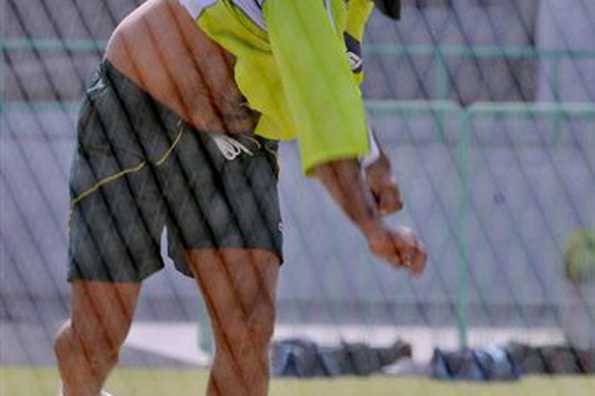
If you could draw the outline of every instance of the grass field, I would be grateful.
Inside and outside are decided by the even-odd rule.
[[[393,396],[397,395],[418,396],[476,395],[497,396],[548,396],[552,395],[591,396],[595,394],[595,377],[528,377],[519,382],[494,384],[452,383],[444,383],[422,378],[402,378],[375,376],[367,378],[345,378],[333,380],[297,380],[275,379],[272,383],[270,396],[319,396]],[[128,369],[118,369],[113,375],[107,389],[117,396],[202,396],[206,385],[207,375],[205,371],[184,370]],[[57,374],[55,369],[47,368],[0,367],[0,396],[55,396],[57,387]]]

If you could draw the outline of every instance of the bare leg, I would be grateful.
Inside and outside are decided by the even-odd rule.
[[[141,286],[137,283],[121,283],[115,284],[103,282],[81,281],[76,281],[72,283],[73,303],[71,318],[61,329],[55,341],[55,351],[62,380],[64,396],[98,396],[108,375],[118,361],[119,351],[129,331],[135,307]]]
[[[189,262],[207,304],[215,337],[216,349],[207,392],[207,396],[267,396],[269,378],[268,355],[268,346],[273,334],[275,315],[275,296],[279,267],[279,259],[272,253],[260,250],[224,249],[219,250],[201,249],[188,252]]]

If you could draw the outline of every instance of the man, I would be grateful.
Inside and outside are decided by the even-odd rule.
[[[380,217],[402,207],[388,160],[368,137],[363,105],[357,82],[362,79],[358,47],[366,20],[374,4],[369,0],[236,0],[148,0],[120,23],[108,43],[106,57],[88,88],[79,117],[77,147],[71,170],[72,215],[70,220],[69,275],[73,294],[71,318],[63,327],[54,343],[65,396],[88,396],[107,395],[102,388],[128,332],[142,281],[160,269],[159,236],[167,225],[170,253],[180,271],[195,278],[207,304],[216,345],[207,395],[266,395],[268,387],[267,347],[273,333],[276,283],[282,258],[279,204],[277,200],[277,140],[298,138],[305,173],[320,180],[346,214],[363,231],[372,253],[395,266],[406,266],[414,275],[423,272],[427,254],[412,232],[406,229],[390,230]],[[396,17],[396,3],[387,1],[380,9]]]

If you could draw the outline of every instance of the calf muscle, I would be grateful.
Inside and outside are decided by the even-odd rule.
[[[129,331],[134,311],[140,290],[140,285],[135,283],[115,284],[103,282],[75,281],[72,285],[72,308],[71,319],[61,329],[56,339],[54,348],[58,362],[60,374],[64,384],[64,396],[76,396],[97,395],[101,389],[109,373],[117,363],[120,349]]]

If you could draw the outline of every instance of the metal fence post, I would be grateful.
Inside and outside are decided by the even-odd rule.
[[[435,70],[435,74],[436,98],[440,100],[443,99],[445,100],[448,99],[448,84],[447,65],[441,48],[436,46],[434,53]]]
[[[469,279],[470,262],[469,261],[469,218],[471,206],[470,175],[470,168],[469,159],[471,146],[473,114],[471,110],[464,110],[462,113],[462,120],[456,150],[457,165],[461,181],[460,202],[457,217],[456,237],[460,259],[460,263],[458,269],[458,283],[456,301],[457,323],[458,330],[459,348],[465,348],[468,344],[468,301]]]

